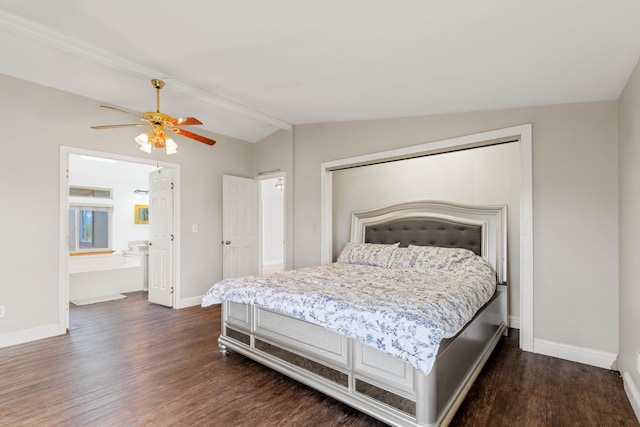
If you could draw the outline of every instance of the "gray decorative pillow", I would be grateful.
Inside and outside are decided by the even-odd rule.
[[[368,265],[382,267],[389,267],[390,262],[395,251],[398,247],[400,243],[392,244],[380,244],[358,243],[354,243],[348,242],[338,257],[337,262],[355,264]]]
[[[455,272],[461,270],[470,260],[476,256],[475,253],[467,249],[459,248],[451,248],[431,246],[418,246],[410,245],[408,248],[411,253],[415,254],[413,268],[424,271],[432,271]]]

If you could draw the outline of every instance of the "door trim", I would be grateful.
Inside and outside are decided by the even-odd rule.
[[[174,263],[174,309],[182,308],[180,295],[181,291],[180,280],[180,234],[180,165],[149,158],[135,157],[68,146],[60,146],[59,167],[59,292],[58,296],[59,302],[59,330],[63,333],[69,326],[69,283],[67,259],[68,255],[68,211],[69,207],[68,184],[68,160],[70,154],[85,155],[112,159],[169,168],[174,169],[174,228],[175,232]]]

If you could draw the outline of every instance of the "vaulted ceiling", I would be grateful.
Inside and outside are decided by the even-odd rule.
[[[0,0],[0,73],[6,74],[96,99],[114,106],[139,112],[155,110],[155,92],[148,80],[161,77],[167,84],[162,93],[162,111],[173,116],[194,116],[204,122],[204,129],[252,142],[296,124],[422,115],[514,107],[617,99],[640,55],[640,2],[636,0],[398,0],[237,0],[126,1],[122,0]],[[118,113],[104,111],[104,124],[118,122]]]

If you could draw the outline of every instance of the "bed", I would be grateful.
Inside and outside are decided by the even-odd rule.
[[[501,337],[507,330],[506,244],[506,206],[471,206],[438,201],[422,201],[399,204],[352,214],[350,241],[333,264],[264,276],[219,281],[203,298],[203,306],[222,303],[222,331],[218,341],[221,353],[233,350],[337,399],[390,425],[399,426],[442,426],[447,425]],[[435,253],[447,253],[447,268],[455,268],[456,274],[472,276],[478,271],[479,282],[486,283],[488,275],[492,277],[491,291],[463,285],[464,293],[455,304],[480,305],[464,320],[451,320],[458,317],[438,308],[446,325],[425,331],[423,323],[432,324],[431,319],[415,325],[406,326],[403,320],[415,318],[412,304],[424,296],[406,297],[400,288],[392,287],[404,277],[421,279],[422,274],[402,263],[409,254]],[[349,296],[350,279],[344,275],[356,275],[354,280],[368,283],[367,292],[395,296],[382,310],[398,309],[402,312],[388,322],[362,321],[357,311],[343,311],[343,300]],[[285,287],[287,280],[295,276],[308,277],[303,297]],[[271,303],[285,292],[288,306]],[[375,334],[396,328],[402,331],[392,330],[390,339]],[[328,315],[307,307],[329,307]],[[247,283],[255,285],[264,296],[256,297],[258,290],[244,287]],[[390,252],[388,263],[377,265],[384,256]],[[442,272],[428,270],[427,275],[445,276]],[[288,307],[292,301],[302,301],[298,308]],[[343,323],[330,323],[339,318]],[[381,284],[377,290],[371,283]],[[270,287],[278,279],[278,286]]]

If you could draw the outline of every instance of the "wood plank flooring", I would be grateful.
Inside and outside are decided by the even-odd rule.
[[[216,342],[220,327],[220,307],[173,310],[147,303],[145,293],[130,293],[126,299],[72,308],[70,333],[66,335],[0,349],[0,426],[334,426],[371,427],[384,425],[374,419],[235,353],[222,357],[218,351]],[[517,330],[499,345],[452,422],[451,426],[640,426],[624,393],[621,378],[615,372],[520,351],[517,347]]]

